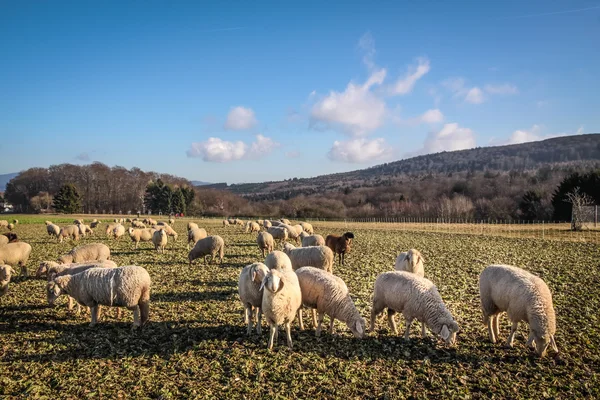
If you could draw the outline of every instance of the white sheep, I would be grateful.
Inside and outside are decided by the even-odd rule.
[[[290,258],[284,252],[275,250],[268,254],[265,260],[265,265],[270,269],[277,269],[283,271],[293,271],[292,264]]]
[[[301,267],[310,266],[322,269],[331,273],[334,259],[334,255],[330,248],[323,246],[313,246],[297,248],[289,243],[285,243],[283,252],[287,254],[291,261],[293,269],[295,270]]]
[[[148,242],[152,241],[153,235],[156,230],[150,229],[152,228],[136,229],[129,227],[128,232],[130,237],[135,244],[135,249],[139,248],[138,247],[140,242]]]
[[[0,220],[0,227],[7,227],[8,225],[8,221],[6,220]]]
[[[245,232],[248,233],[259,232],[260,230],[260,225],[257,223],[253,221],[249,221],[246,223]]]
[[[125,228],[123,225],[119,224],[115,226],[112,231],[112,235],[115,239],[119,240],[125,233]]]
[[[136,221],[132,221],[132,226],[133,228],[144,229],[146,228],[145,224],[142,223],[142,222],[135,220]]]
[[[266,265],[262,263],[254,263],[243,268],[238,281],[238,290],[241,301],[245,309],[245,322],[247,325],[247,334],[251,335],[253,321],[256,321],[256,330],[257,334],[261,335],[261,319],[262,315],[261,310],[263,292],[260,288],[263,280],[269,271]]]
[[[84,223],[83,221],[85,220],[81,219],[76,219],[73,221],[73,225],[80,225]]]
[[[320,336],[323,318],[326,313],[330,318],[329,334],[333,334],[334,320],[338,319],[346,324],[357,338],[363,338],[365,331],[366,323],[356,308],[349,294],[348,288],[342,279],[330,273],[320,269],[308,266],[297,269],[296,271],[302,294],[302,304],[307,307],[313,310],[313,323],[316,328],[316,337]],[[304,329],[302,319],[302,310],[298,309],[298,315],[301,329]],[[318,325],[314,319],[314,309],[318,314]]]
[[[15,225],[16,224],[10,223],[7,226],[8,230],[11,231],[14,229]]]
[[[275,240],[279,240],[283,242],[287,240],[288,236],[288,232],[285,228],[281,227],[273,227],[275,226],[268,228],[267,231],[270,235],[271,234],[274,239]]]
[[[291,225],[291,224],[290,220],[283,218],[282,217],[279,221],[284,224],[292,226]]]
[[[270,233],[266,232],[259,232],[257,236],[257,242],[259,249],[262,253],[263,258],[265,255],[265,250],[266,250],[268,254],[272,252],[274,248],[274,239],[272,235]]]
[[[400,271],[405,271],[413,273],[421,277],[424,277],[424,265],[423,267],[424,260],[421,254],[418,250],[414,249],[410,249],[409,251],[400,253],[396,259],[395,266],[395,270]]]
[[[164,230],[168,237],[169,236],[170,236],[174,238],[174,241],[176,241],[178,237],[178,235],[177,233],[173,228],[166,224],[160,225],[155,224],[152,228],[156,230],[160,229]]]
[[[199,228],[199,227],[196,223],[192,222],[188,222],[187,226],[187,230],[189,231],[194,228]]]
[[[19,266],[21,270],[20,272],[22,276],[27,276],[27,271],[26,264],[30,256],[32,250],[31,246],[27,243],[23,242],[14,242],[11,243],[0,245],[0,265],[6,264],[13,266]]]
[[[435,285],[427,279],[405,271],[391,271],[382,273],[377,277],[375,282],[371,315],[371,330],[375,330],[375,319],[386,307],[388,310],[388,321],[391,329],[397,334],[397,329],[394,314],[399,311],[404,315],[406,322],[405,339],[409,338],[410,327],[414,318],[422,323],[422,337],[426,336],[425,325],[433,332],[441,336],[447,344],[454,344],[459,327],[452,315],[445,305]]]
[[[512,326],[507,342],[508,347],[512,347],[515,334],[520,320],[529,323],[529,335],[526,346],[532,346],[540,357],[544,356],[549,345],[558,353],[554,337],[556,329],[556,322],[551,293],[545,282],[540,278],[520,268],[506,265],[490,265],[483,270],[479,277],[480,296],[484,323],[488,328],[490,340],[495,343],[499,335],[498,320],[501,313],[506,311]]]
[[[9,239],[8,237],[4,235],[0,235],[0,245],[8,244],[9,243]]]
[[[315,246],[325,246],[325,240],[322,236],[317,234],[311,235],[310,235],[306,232],[301,232],[299,236],[301,240],[302,247]]]
[[[148,321],[149,313],[151,279],[148,273],[144,268],[137,266],[125,266],[118,268],[92,268],[78,274],[59,276],[48,284],[48,290],[51,294],[49,301],[52,306],[57,297],[64,293],[74,298],[79,304],[90,307],[91,313],[91,321],[90,326],[94,326],[98,321],[99,305],[114,307],[125,307],[133,311],[134,317],[133,329],[141,327]]]
[[[285,325],[287,339],[287,343],[290,350],[292,349],[291,326],[302,303],[302,295],[297,276],[293,271],[283,271],[276,269],[270,269],[268,273],[263,280],[260,289],[264,289],[261,306],[261,310],[264,315],[270,328],[270,332],[268,344],[268,349],[271,350],[278,336],[278,325]]]
[[[207,262],[207,256],[210,255],[212,260],[216,260],[217,253],[220,259],[220,263],[224,262],[223,261],[225,244],[223,239],[219,235],[209,236],[196,242],[195,246],[192,249],[189,253],[188,256],[190,267],[193,261],[197,258],[204,257],[205,265]]]
[[[77,225],[70,225],[60,229],[58,237],[59,242],[61,242],[66,238],[70,238],[75,241],[79,240],[79,226]]]
[[[293,226],[285,224],[284,224],[280,226],[280,228],[284,228],[287,232],[288,238],[292,239],[297,242],[299,242],[299,237],[300,233],[302,230],[300,225],[298,225],[299,229]]]
[[[229,226],[230,224],[228,220],[223,220],[222,222],[223,226]]]
[[[16,274],[15,272],[10,265],[0,265],[0,298],[5,295],[8,291],[8,286],[10,282],[11,278],[11,275]]]
[[[314,233],[314,229],[312,225],[312,224],[305,222],[301,222],[298,224],[302,226],[303,231],[311,235],[315,234]]]
[[[272,226],[273,227],[278,227],[284,225],[282,222],[274,220],[270,220],[269,222],[270,226],[267,227],[267,229]]]
[[[160,229],[153,232],[152,241],[154,245],[157,252],[162,253],[164,254],[166,245],[167,245],[168,240],[167,235],[164,229]]]
[[[193,247],[197,241],[207,237],[207,231],[203,228],[194,228],[188,231],[188,241],[187,248],[189,249],[191,243]]]
[[[90,261],[101,261],[110,259],[110,251],[109,247],[101,243],[93,243],[76,247],[69,252],[69,253],[58,258],[58,262],[61,264],[65,264],[78,263]]]
[[[265,229],[267,229],[271,227],[272,226],[272,222],[266,219],[263,221],[263,225]]]
[[[173,225],[175,223],[175,219],[173,218],[169,218],[168,221],[169,225]]]

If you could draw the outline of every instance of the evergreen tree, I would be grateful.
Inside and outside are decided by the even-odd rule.
[[[522,218],[526,220],[531,220],[540,219],[540,215],[542,208],[542,196],[538,192],[529,190],[525,193],[519,203],[519,209],[521,213]]]
[[[61,187],[59,191],[54,197],[53,202],[53,206],[56,211],[62,213],[69,214],[78,213],[81,209],[81,196],[78,191],[76,187],[72,184],[66,184]]]
[[[566,177],[559,185],[552,197],[552,205],[554,209],[553,217],[555,220],[570,221],[572,216],[572,204],[566,201],[568,193],[573,193],[575,188],[579,188],[582,195],[588,195],[592,203],[596,204],[600,204],[600,170],[597,170],[582,174],[576,172]]]
[[[171,212],[176,213],[186,213],[186,203],[184,194],[181,188],[179,189],[178,189],[173,192],[172,201],[172,207]]]

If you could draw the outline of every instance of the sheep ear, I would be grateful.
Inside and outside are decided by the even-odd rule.
[[[556,344],[555,342],[554,335],[551,335],[551,346],[554,351],[554,352],[558,353],[558,349]]]
[[[441,331],[440,335],[444,340],[448,340],[449,336],[450,336],[450,332],[447,326],[448,325],[443,325],[443,327]]]
[[[267,275],[265,278],[264,277],[261,283],[261,285],[259,289],[259,290],[263,290],[268,279]]]
[[[255,281],[256,277],[257,274],[256,269],[257,268],[253,267],[251,269],[251,280],[254,281]]]
[[[280,291],[281,291],[284,286],[284,281],[280,279],[279,282],[279,286],[276,290],[275,293],[279,292]]]
[[[360,321],[357,320],[355,323],[355,328],[357,332],[361,335],[364,333],[363,327],[362,326],[360,322]]]

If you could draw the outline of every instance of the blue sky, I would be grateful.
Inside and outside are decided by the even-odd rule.
[[[95,161],[174,174],[197,180],[234,183],[284,179],[352,170],[425,153],[545,139],[549,137],[600,131],[600,76],[600,1],[545,1],[461,2],[211,2],[29,2],[7,1],[0,3],[0,174],[66,162],[80,164]]]

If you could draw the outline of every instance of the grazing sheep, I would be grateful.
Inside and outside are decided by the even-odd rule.
[[[299,236],[301,240],[301,243],[302,247],[315,246],[325,246],[325,240],[322,236],[317,234],[315,235],[309,235],[309,234],[305,232],[301,232]]]
[[[26,264],[28,260],[32,250],[31,246],[27,243],[23,242],[16,242],[0,245],[0,265],[6,264],[14,267],[18,265],[21,270],[20,272],[22,276],[27,276],[27,271]]]
[[[529,337],[527,341],[527,346],[532,346],[539,357],[544,357],[549,344],[556,353],[558,352],[554,337],[556,329],[556,324],[551,292],[545,282],[540,278],[522,269],[506,265],[490,265],[483,270],[479,277],[480,296],[484,323],[488,328],[490,340],[495,343],[499,335],[498,320],[501,313],[506,311],[512,326],[507,342],[508,347],[512,347],[515,334],[520,320],[529,323]]]
[[[60,233],[60,229],[61,229],[59,226],[54,224],[49,221],[46,221],[46,226],[48,235],[57,237],[58,238]]]
[[[423,264],[424,262],[423,258],[421,254],[418,250],[414,249],[410,249],[409,251],[400,253],[396,259],[395,266],[395,270],[400,271],[405,271],[413,273],[421,277],[424,277],[424,268]]]
[[[73,225],[80,225],[84,223],[83,220],[84,219],[76,219],[73,221]]]
[[[9,241],[8,237],[4,235],[0,235],[0,245],[4,245],[9,243]]]
[[[287,254],[291,261],[294,270],[305,266],[309,266],[321,269],[331,273],[334,260],[333,252],[327,246],[314,246],[297,248],[289,243],[285,243],[283,251]]]
[[[80,224],[78,225],[79,233],[82,237],[85,237],[87,233],[92,234],[94,234],[93,233],[92,229],[88,226],[84,224]]]
[[[272,235],[270,233],[266,232],[259,232],[257,236],[257,242],[259,249],[262,253],[262,256],[265,257],[265,250],[266,250],[268,254],[272,252],[274,248],[274,239]]]
[[[12,232],[9,232],[2,235],[0,235],[0,245],[2,244],[6,244],[11,243],[18,242],[18,237],[16,233]]]
[[[155,225],[154,224],[153,229],[157,230],[159,229],[163,229],[167,235],[173,237],[175,242],[177,239],[178,235],[177,233],[173,228],[166,224],[162,225]]]
[[[316,328],[316,337],[320,336],[322,323],[324,315],[327,314],[330,318],[329,334],[333,334],[334,320],[338,319],[347,324],[354,335],[358,338],[363,338],[365,331],[366,323],[356,308],[349,294],[348,288],[342,279],[330,273],[320,269],[308,266],[297,269],[296,271],[302,294],[302,302],[304,306],[310,308],[318,313],[318,326],[314,318],[314,311],[313,314],[313,322]],[[300,307],[298,314],[301,329],[304,329],[302,319],[302,310]]]
[[[265,260],[265,265],[270,269],[277,269],[281,271],[293,271],[292,264],[290,258],[284,252],[275,250],[268,254]]]
[[[92,221],[90,224],[90,228],[93,229],[97,228],[99,226],[100,222],[98,221]]]
[[[257,223],[253,221],[249,221],[246,223],[245,232],[248,233],[259,232],[260,230],[260,225]]]
[[[207,264],[207,256],[210,255],[213,262],[218,253],[220,260],[221,265],[224,257],[224,248],[225,246],[224,241],[218,234],[213,236],[209,236],[196,242],[195,246],[191,250],[188,255],[189,262],[191,267],[193,260],[204,256],[204,263]]]
[[[112,237],[113,235],[114,228],[118,226],[120,224],[116,223],[110,223],[106,225],[106,230],[105,232],[107,237]]]
[[[326,244],[334,253],[339,255],[339,261],[340,265],[344,265],[345,258],[345,254],[349,252],[351,248],[352,239],[354,239],[354,234],[351,232],[345,232],[342,236],[332,235],[328,235],[325,240]]]
[[[188,222],[187,226],[187,230],[189,231],[194,228],[199,228],[199,227],[196,223],[192,222]]]
[[[15,225],[13,223],[9,223],[7,226],[8,230],[11,231],[14,229]]]
[[[8,221],[6,220],[0,220],[0,227],[7,227],[8,225]]]
[[[285,325],[287,339],[287,343],[290,350],[292,349],[291,326],[302,303],[302,296],[298,278],[293,271],[281,271],[277,269],[271,269],[263,280],[260,289],[264,289],[261,306],[261,310],[265,317],[270,328],[270,332],[268,344],[268,349],[272,350],[274,342],[278,339],[278,325]]]
[[[58,258],[58,262],[61,264],[65,264],[78,263],[90,261],[101,261],[110,259],[110,251],[109,247],[101,243],[93,243],[76,247],[69,252],[69,253]]]
[[[391,329],[397,334],[397,329],[394,314],[399,311],[404,315],[406,322],[406,327],[404,338],[408,340],[411,326],[413,319],[420,321],[422,325],[421,336],[426,337],[425,325],[433,332],[441,336],[447,344],[454,344],[459,327],[452,315],[445,305],[435,285],[427,279],[405,271],[391,271],[380,274],[375,282],[371,315],[371,330],[375,330],[375,319],[386,307],[388,310],[388,321]]]
[[[234,225],[237,223],[235,222],[236,220],[232,218],[231,218],[227,219],[227,220],[230,225]]]
[[[284,225],[282,222],[274,220],[269,221],[269,223],[274,227],[278,227]]]
[[[134,317],[133,329],[141,327],[148,321],[149,311],[151,279],[148,273],[144,268],[137,266],[125,266],[118,268],[91,268],[79,274],[59,276],[48,284],[48,290],[50,294],[48,301],[53,306],[56,298],[65,293],[74,298],[79,304],[90,307],[91,313],[91,321],[90,326],[94,326],[98,321],[98,306],[125,307],[133,311]]]
[[[16,273],[12,268],[10,265],[0,265],[0,298],[5,295],[8,291],[8,286],[11,279],[11,275]]]
[[[190,248],[190,244],[194,245],[197,241],[207,237],[207,231],[203,228],[194,228],[189,231],[188,232],[188,242],[187,246],[188,250]]]
[[[164,229],[160,229],[153,232],[152,241],[154,245],[157,252],[162,253],[164,254],[166,245],[167,245],[168,239],[167,234]]]
[[[127,223],[131,223],[132,221],[132,219],[130,218],[126,218],[125,221]]]
[[[283,218],[279,220],[282,224],[289,225],[291,226],[291,224],[290,220]]]
[[[244,226],[245,222],[244,221],[240,219],[236,219],[235,221],[236,225],[243,226]]]
[[[158,221],[156,225],[155,223],[156,226],[160,227],[168,225],[168,224],[162,221],[159,221],[159,223]]]
[[[285,228],[281,227],[271,227],[267,229],[267,233],[271,234],[275,241],[276,240],[281,240],[279,241],[284,242],[287,240],[288,236],[288,232]]]
[[[112,234],[115,239],[119,240],[125,233],[125,228],[123,225],[119,224],[113,228]]]
[[[263,222],[263,227],[266,229],[268,229],[272,226],[272,222],[266,219]]]
[[[147,223],[149,225],[157,225],[157,221],[151,218],[148,218]]]
[[[284,224],[280,226],[280,228],[284,228],[287,232],[289,238],[299,243],[300,241],[299,235],[302,230],[300,226],[298,224],[299,229],[293,226]]]
[[[254,263],[243,268],[238,281],[238,290],[241,301],[245,309],[245,322],[247,325],[247,334],[251,335],[253,321],[256,321],[256,333],[261,335],[261,319],[262,315],[261,310],[263,291],[261,288],[261,283],[269,271],[266,265],[262,263]]]
[[[145,229],[146,227],[142,222],[135,220],[136,221],[132,221],[132,227],[135,228],[141,229]]]
[[[314,229],[312,225],[312,224],[305,222],[300,222],[299,224],[303,229],[303,231],[311,235],[315,234],[314,233]]]
[[[223,220],[222,222],[223,226],[229,226],[230,224],[228,220]]]
[[[173,225],[175,223],[175,219],[173,218],[169,218],[168,221],[169,225]]]
[[[66,238],[70,238],[75,241],[79,241],[79,226],[77,225],[70,225],[60,229],[58,237],[59,242],[61,242]]]

